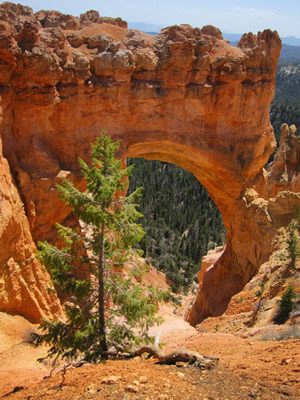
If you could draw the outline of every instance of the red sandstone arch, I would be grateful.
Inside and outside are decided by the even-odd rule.
[[[56,182],[69,175],[80,187],[77,157],[87,157],[91,142],[104,126],[110,135],[121,142],[120,157],[141,157],[171,162],[192,172],[207,189],[221,212],[228,232],[226,249],[217,263],[206,273],[189,319],[194,324],[209,315],[218,315],[224,311],[229,300],[256,272],[260,264],[268,257],[272,232],[272,221],[268,221],[266,214],[254,217],[248,188],[256,188],[256,196],[266,196],[266,183],[263,168],[275,146],[273,131],[269,121],[269,106],[274,94],[276,66],[281,44],[277,33],[267,30],[257,35],[249,34],[243,36],[237,48],[224,41],[219,29],[209,26],[199,29],[184,25],[167,28],[155,37],[101,21],[93,24],[88,15],[80,21],[74,17],[59,16],[54,25],[46,26],[53,14],[34,14],[28,8],[13,6],[9,13],[4,9],[7,19],[0,23],[2,31],[0,54],[3,62],[0,66],[1,108],[0,121],[3,152],[2,189],[7,195],[2,207],[6,213],[0,233],[0,285],[0,310],[18,312],[36,321],[40,316],[60,314],[59,304],[53,296],[46,295],[47,275],[34,259],[34,241],[53,238],[53,223],[66,219],[69,211],[57,198],[54,188]],[[249,236],[264,235],[264,241],[249,242]],[[11,273],[18,270],[14,282]]]

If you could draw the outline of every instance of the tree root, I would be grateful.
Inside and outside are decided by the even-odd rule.
[[[159,360],[159,363],[164,364],[175,364],[178,362],[186,362],[190,364],[201,369],[210,369],[217,366],[219,359],[217,358],[205,356],[200,355],[198,352],[184,349],[178,349],[166,354],[162,352],[160,348],[156,345],[150,345],[148,346],[143,346],[130,354],[130,357],[140,356],[145,353],[147,353],[155,358]]]

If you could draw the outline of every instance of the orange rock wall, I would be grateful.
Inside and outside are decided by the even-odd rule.
[[[90,144],[104,127],[114,139],[120,140],[120,157],[141,157],[171,162],[191,171],[207,189],[221,212],[228,232],[226,248],[220,259],[205,277],[189,320],[194,323],[208,316],[222,313],[231,297],[252,277],[270,252],[273,225],[270,220],[265,227],[260,227],[260,217],[252,219],[252,209],[244,198],[248,188],[255,188],[258,198],[267,196],[267,178],[262,169],[275,147],[273,131],[269,121],[269,106],[274,94],[276,69],[281,43],[277,33],[267,30],[257,35],[245,34],[236,49],[223,39],[220,30],[211,26],[193,29],[190,25],[175,26],[164,29],[155,37],[133,30],[128,30],[125,21],[101,18],[96,12],[85,13],[79,19],[54,12],[41,12],[33,15],[31,8],[5,3],[0,6],[0,80],[1,134],[4,156],[8,161],[14,179],[11,184],[24,205],[24,211],[18,223],[26,233],[32,246],[34,241],[55,238],[53,224],[66,220],[70,210],[57,198],[55,184],[67,176],[82,187],[77,158],[88,159]],[[19,312],[7,299],[10,289],[1,288],[0,309]],[[7,260],[13,257],[20,242],[16,236],[14,246],[10,248],[0,265],[0,280],[4,273]],[[4,229],[0,238],[0,245],[9,239]],[[40,302],[40,310],[46,309],[53,302],[45,298],[46,306]],[[15,224],[12,212],[10,218],[7,214],[7,224]],[[3,179],[8,179],[8,172],[2,169]],[[21,294],[21,302],[27,305],[27,298]],[[14,201],[15,195],[10,196],[9,205]],[[44,283],[35,283],[38,288],[44,287]],[[265,241],[256,239],[263,234]]]
[[[7,161],[0,151],[0,254],[0,303],[1,311],[5,311],[22,315],[33,321],[39,321],[40,318],[46,318],[63,316],[60,304],[55,293],[49,292],[49,276],[42,265],[35,259],[35,252],[36,248],[31,235],[28,220],[25,214],[23,204]]]

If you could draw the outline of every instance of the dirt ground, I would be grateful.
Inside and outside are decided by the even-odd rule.
[[[129,361],[109,361],[105,364],[92,365],[68,370],[62,385],[62,374],[55,371],[52,378],[44,378],[49,375],[50,367],[36,362],[37,358],[45,354],[45,349],[36,347],[28,342],[28,336],[32,329],[31,325],[21,317],[0,314],[1,331],[0,358],[0,398],[15,399],[59,399],[70,400],[103,399],[131,400],[135,399],[182,400],[188,399],[225,400],[259,399],[263,400],[290,399],[300,399],[300,339],[292,339],[285,341],[261,341],[245,339],[229,334],[198,332],[184,321],[181,315],[176,315],[166,310],[165,323],[152,329],[153,336],[160,332],[160,342],[165,343],[164,352],[182,347],[198,351],[200,354],[219,357],[219,365],[211,370],[201,370],[181,364],[176,366],[158,365],[154,359],[137,358]]]

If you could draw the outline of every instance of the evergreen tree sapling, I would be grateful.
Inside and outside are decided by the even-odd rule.
[[[296,294],[294,288],[292,287],[288,287],[288,288],[282,295],[281,299],[278,304],[279,304],[279,308],[278,313],[275,318],[275,323],[279,324],[283,324],[288,320],[289,316],[295,305],[294,298],[296,298]]]
[[[86,181],[87,191],[82,193],[69,181],[65,180],[62,185],[57,185],[61,198],[70,206],[79,219],[82,229],[77,230],[57,224],[57,228],[64,245],[63,249],[45,242],[39,244],[38,257],[51,274],[53,283],[57,285],[63,293],[67,294],[71,300],[65,304],[66,321],[42,321],[40,327],[43,333],[34,337],[36,344],[46,343],[51,345],[47,357],[74,359],[80,355],[89,361],[96,361],[107,356],[107,351],[129,351],[131,347],[151,340],[147,333],[150,326],[160,322],[156,315],[157,303],[165,297],[166,293],[153,288],[143,288],[139,285],[134,285],[130,276],[125,279],[121,269],[132,253],[130,249],[145,235],[141,225],[134,222],[142,216],[136,209],[142,187],[125,197],[120,196],[127,186],[126,178],[130,174],[132,167],[122,169],[121,161],[114,157],[119,144],[112,142],[111,138],[103,132],[92,147],[92,155],[91,167],[80,158],[81,171]]]

